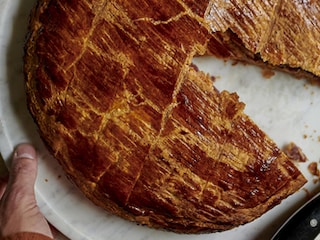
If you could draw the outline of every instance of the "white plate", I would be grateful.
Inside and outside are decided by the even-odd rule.
[[[231,91],[237,91],[241,98],[247,105],[246,111],[258,125],[272,137],[280,147],[292,140],[301,147],[309,159],[307,163],[297,165],[309,180],[302,190],[284,200],[281,204],[251,223],[226,232],[200,235],[184,235],[161,231],[139,226],[110,215],[96,207],[83,197],[64,176],[58,164],[47,153],[38,136],[36,128],[26,108],[24,89],[24,80],[22,72],[22,61],[24,40],[27,29],[29,11],[34,4],[35,0],[0,0],[0,124],[0,152],[6,160],[10,159],[13,148],[20,142],[30,142],[36,145],[40,154],[39,171],[36,186],[37,198],[42,211],[50,222],[71,239],[100,239],[119,240],[124,239],[139,240],[144,239],[161,240],[165,239],[186,240],[205,240],[209,239],[222,240],[235,239],[240,240],[269,239],[285,219],[308,198],[307,191],[312,195],[318,191],[318,185],[313,182],[313,178],[307,170],[307,165],[312,161],[319,162],[320,152],[320,88],[291,78],[287,75],[278,73],[270,79],[263,78],[259,68],[240,65],[233,66],[232,64],[208,58],[202,58],[194,60],[201,68],[217,77],[216,86],[220,89],[227,89]]]

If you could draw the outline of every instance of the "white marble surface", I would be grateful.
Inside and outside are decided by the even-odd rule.
[[[285,200],[279,205],[252,223],[248,224],[227,232],[199,235],[182,235],[155,230],[139,226],[110,215],[94,206],[82,196],[64,176],[58,164],[46,152],[38,136],[36,128],[26,108],[24,90],[24,83],[22,71],[22,60],[24,39],[27,29],[28,13],[36,0],[0,0],[0,151],[4,158],[8,160],[15,145],[19,143],[28,141],[36,145],[40,153],[39,170],[36,186],[37,198],[42,211],[50,222],[63,233],[71,239],[99,239],[119,240],[123,239],[140,240],[161,240],[165,239],[180,240],[207,240],[211,239],[220,240],[236,239],[241,240],[258,240],[269,239],[284,220],[307,199],[306,191],[302,190]],[[263,78],[260,69],[253,67],[238,65],[234,66],[223,62],[202,58],[194,60],[198,65],[218,78],[216,84],[219,89],[226,89],[239,92],[240,97],[247,105],[246,112],[281,146],[291,141],[296,142],[303,150],[309,159],[308,163],[298,165],[308,179],[310,180],[304,188],[312,194],[318,191],[319,186],[312,181],[313,179],[306,169],[308,164],[312,161],[318,162],[320,157],[320,87],[307,84],[303,81],[292,80],[288,75],[278,73],[270,79]]]

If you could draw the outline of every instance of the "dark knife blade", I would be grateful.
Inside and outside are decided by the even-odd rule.
[[[320,240],[320,193],[319,193],[305,204],[288,219],[273,237],[272,240],[314,240]]]

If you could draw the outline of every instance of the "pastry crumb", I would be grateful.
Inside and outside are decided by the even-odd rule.
[[[261,73],[262,71],[262,76],[267,79],[269,79],[275,75],[275,72],[269,69],[262,69]]]
[[[286,155],[287,155],[290,160],[298,162],[306,162],[308,160],[306,156],[303,152],[301,148],[296,145],[295,143],[291,142],[285,146],[283,150]]]
[[[308,165],[308,169],[310,173],[314,176],[319,176],[319,174],[318,163],[316,162],[312,162]]]
[[[308,165],[308,169],[311,175],[312,175],[317,178],[313,179],[313,183],[316,184],[320,181],[320,172],[318,167],[318,163],[316,162],[312,162]]]
[[[301,190],[305,191],[306,195],[307,201],[312,198],[312,194],[310,192],[307,188],[304,188]]]

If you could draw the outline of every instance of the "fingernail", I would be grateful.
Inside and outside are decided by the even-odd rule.
[[[24,158],[25,159],[29,159],[33,160],[34,158],[31,154],[25,153],[20,153],[16,152],[15,157],[16,159],[20,159]]]
[[[23,145],[19,145],[16,149],[14,154],[14,158],[19,159],[29,159],[34,160],[35,158],[34,150],[32,146],[25,144]]]

